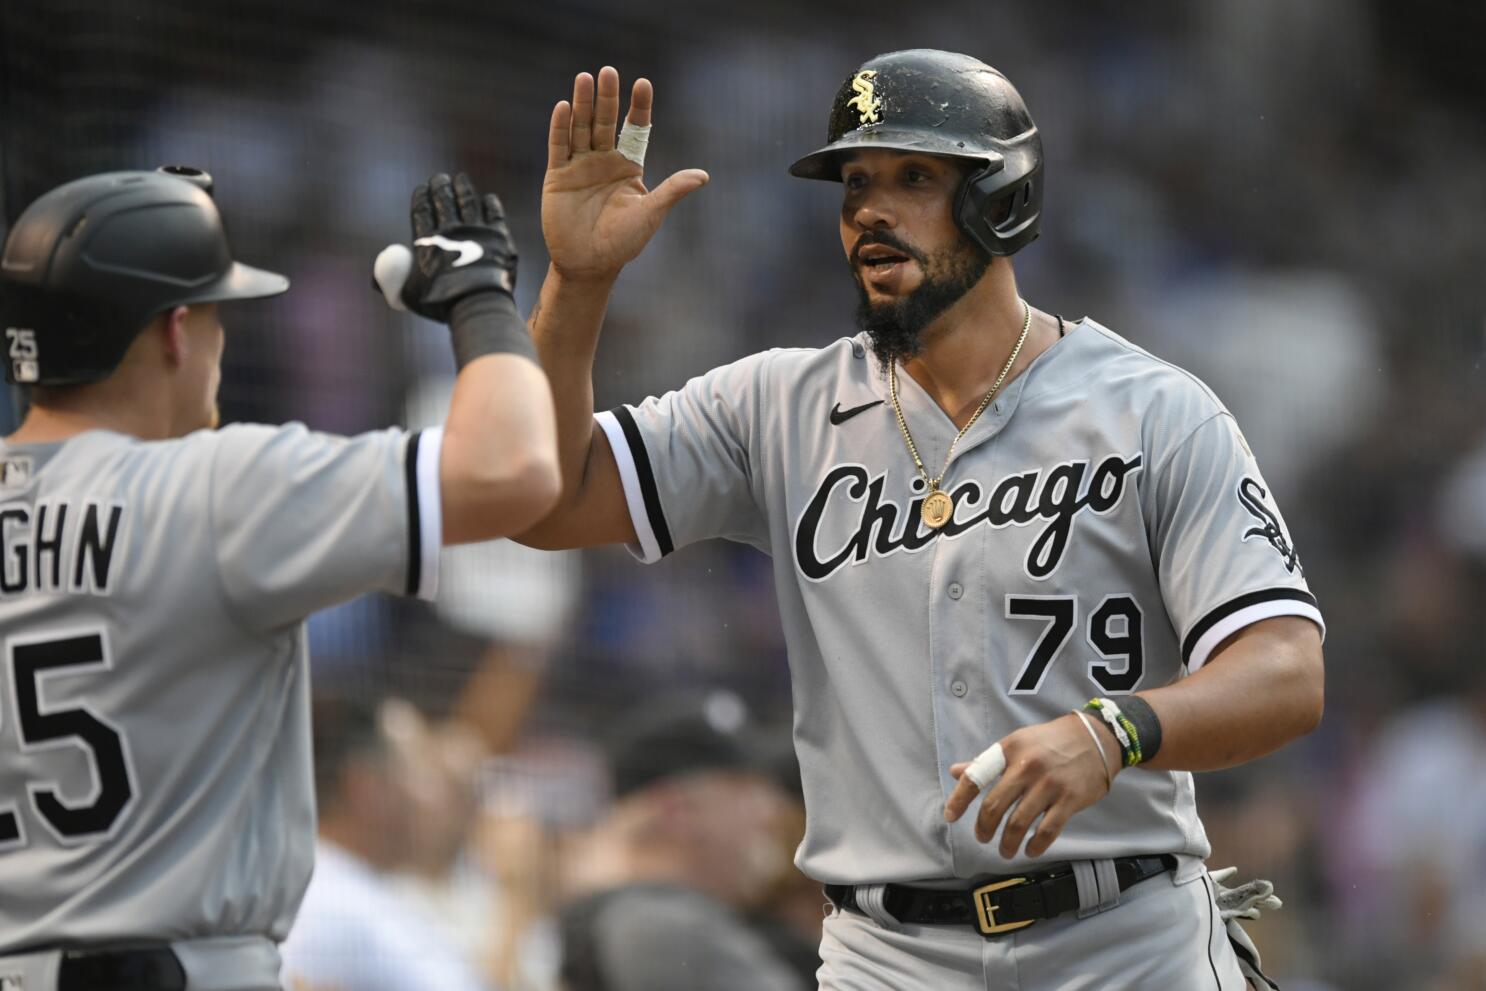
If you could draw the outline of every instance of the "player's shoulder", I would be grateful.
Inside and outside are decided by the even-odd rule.
[[[233,424],[214,431],[200,431],[200,443],[211,446],[215,463],[256,463],[265,468],[277,462],[295,463],[316,455],[333,456],[350,445],[375,445],[399,443],[408,433],[400,428],[386,428],[349,436],[313,430],[301,422],[292,421],[277,425],[250,423]]]
[[[132,481],[157,477],[175,470],[189,471],[210,455],[209,449],[199,440],[198,433],[176,438],[148,440],[107,430],[89,430],[74,436],[58,444],[44,446],[52,449],[48,461],[53,477],[86,478],[89,484],[104,487],[111,485],[126,485]]]
[[[750,353],[723,367],[745,369],[766,374],[790,374],[807,372],[813,368],[835,366],[852,360],[865,358],[866,352],[860,340],[855,337],[843,337],[822,346],[776,347]]]
[[[260,457],[276,443],[281,443],[308,433],[302,424],[289,424],[279,427],[256,424],[234,424],[215,429],[200,429],[180,437],[137,442],[129,446],[127,456],[140,471],[156,475],[180,472],[191,474],[209,471],[220,462],[227,460],[250,461]]]
[[[314,431],[298,421],[276,425],[237,423],[214,429],[201,429],[180,437],[148,441],[133,440],[102,448],[96,441],[69,454],[74,464],[95,466],[95,474],[109,476],[120,489],[166,489],[184,493],[200,485],[224,497],[257,498],[265,485],[289,479],[345,456],[350,450],[385,451],[395,458],[405,433],[397,428],[376,431],[350,438]]]
[[[145,460],[191,459],[197,457],[212,457],[222,449],[259,448],[276,443],[291,443],[312,433],[302,423],[292,422],[277,426],[252,423],[237,423],[214,429],[200,429],[179,437],[151,440],[143,440],[103,431],[88,432],[66,442],[65,449],[84,457],[96,457],[110,452]]]
[[[858,376],[869,378],[872,374],[872,366],[862,335],[852,337],[843,337],[819,347],[784,347],[767,350],[756,355],[761,365],[761,374],[772,384],[784,384],[797,389],[815,383],[825,385],[837,383],[843,378]]]
[[[780,347],[750,353],[730,362],[717,366],[693,379],[692,384],[723,392],[732,400],[744,400],[750,392],[777,397],[783,392],[796,399],[813,387],[824,390],[851,374],[870,375],[866,349],[857,338],[842,338],[822,347]]]
[[[1092,318],[1084,317],[1064,344],[1073,344],[1069,361],[1061,375],[1063,382],[1049,382],[1054,388],[1071,386],[1075,381],[1094,398],[1102,397],[1113,403],[1144,411],[1146,415],[1172,421],[1195,424],[1227,410],[1216,394],[1195,374],[1143,348]]]

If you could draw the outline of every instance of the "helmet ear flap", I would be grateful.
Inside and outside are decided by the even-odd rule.
[[[998,162],[974,171],[963,181],[956,197],[954,215],[957,226],[984,251],[993,256],[1010,256],[1036,238],[1039,234],[1042,197],[1041,164],[1029,174],[1018,176],[1010,173]]]

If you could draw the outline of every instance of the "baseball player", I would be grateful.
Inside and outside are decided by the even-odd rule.
[[[641,181],[654,92],[644,79],[634,85],[625,131],[616,136],[620,82],[613,69],[582,75],[552,115],[542,221],[552,263],[532,324],[556,396],[565,492],[555,513],[521,539],[547,548],[623,543],[647,563],[705,537],[739,540],[771,555],[789,651],[808,824],[796,861],[837,907],[824,926],[820,986],[833,989],[1243,989],[1245,981],[1202,862],[1209,852],[1189,772],[1247,762],[1314,728],[1322,712],[1322,621],[1273,498],[1231,415],[1203,384],[1090,319],[1068,322],[1020,298],[1010,257],[1036,237],[1044,206],[1041,139],[1020,96],[1001,73],[965,55],[919,50],[877,56],[850,74],[834,100],[826,146],[792,165],[793,175],[841,183],[840,240],[860,297],[857,334],[820,349],[782,349],[744,357],[661,397],[592,415],[591,365],[604,306],[620,269],[641,250],[675,200],[708,181],[705,172],[679,171],[649,193]]]
[[[32,387],[32,408],[17,432],[0,443],[0,986],[9,991],[257,991],[279,988],[279,952],[309,878],[315,835],[304,618],[317,609],[375,590],[430,597],[441,544],[493,538],[527,527],[554,505],[558,484],[551,392],[511,298],[516,255],[495,196],[480,197],[466,178],[437,175],[412,197],[416,252],[391,247],[377,261],[382,290],[400,306],[449,324],[460,372],[445,426],[413,434],[394,429],[344,439],[308,431],[302,425],[213,427],[224,337],[217,304],[283,293],[288,279],[234,262],[206,175],[118,171],[68,182],[39,198],[16,220],[0,256],[0,302],[8,381]]]

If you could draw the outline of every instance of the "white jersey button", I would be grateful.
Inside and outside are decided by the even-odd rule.
[[[968,686],[964,681],[957,680],[952,683],[951,688],[953,694],[958,698],[963,697],[967,694]]]
[[[962,597],[963,589],[960,583],[956,582],[952,582],[948,587],[948,594],[951,599],[958,600]]]

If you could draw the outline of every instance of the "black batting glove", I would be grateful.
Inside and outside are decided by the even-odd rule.
[[[452,178],[441,172],[414,191],[410,210],[414,238],[412,252],[400,245],[392,245],[378,256],[374,272],[375,282],[393,308],[408,310],[426,318],[447,324],[454,304],[476,293],[493,291],[512,296],[518,257],[499,200],[493,193],[480,196],[467,176],[461,173]]]

